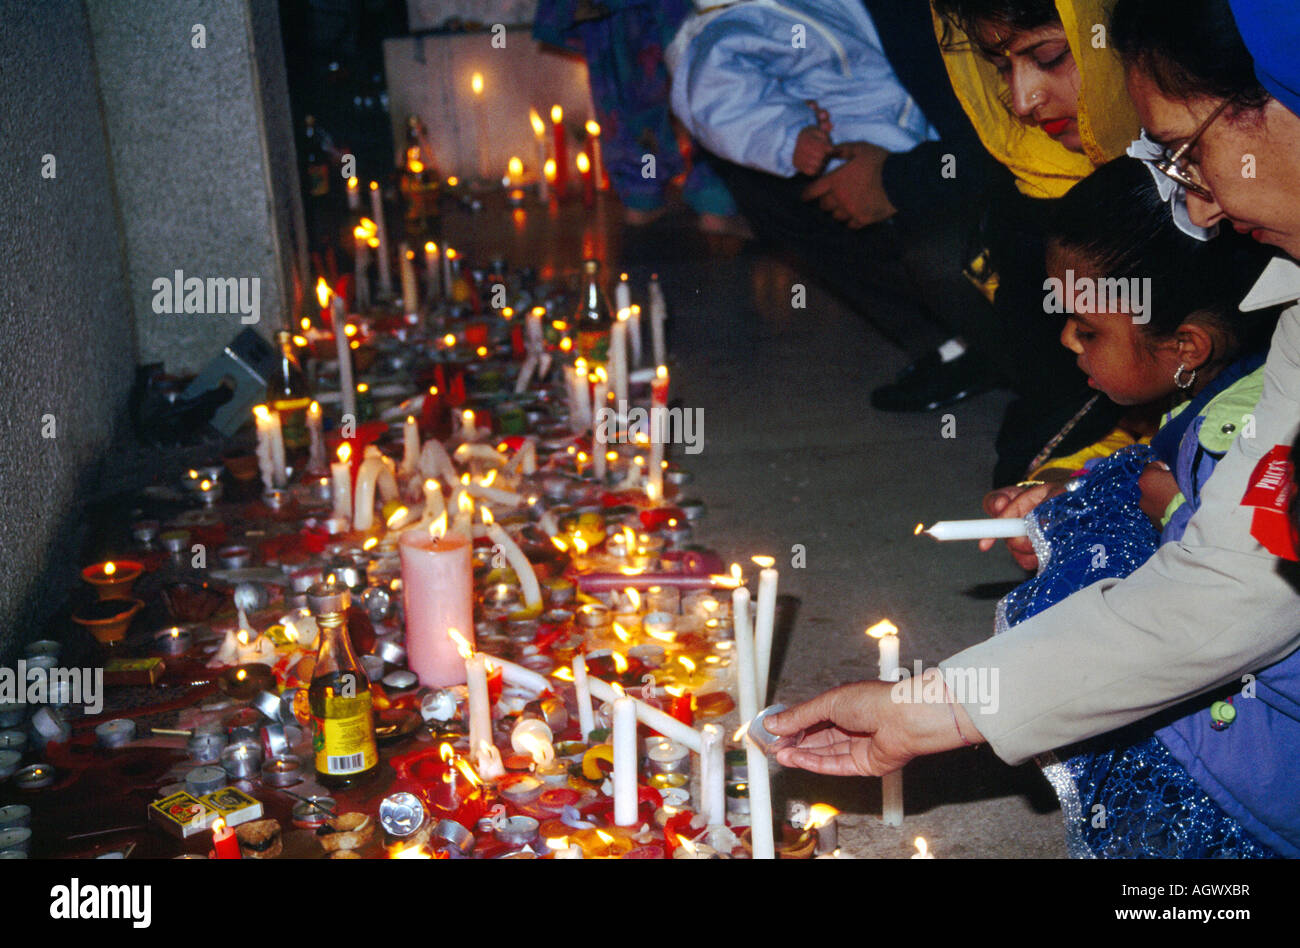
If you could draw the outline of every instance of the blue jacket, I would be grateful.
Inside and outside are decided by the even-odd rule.
[[[1155,734],[1210,797],[1257,840],[1287,858],[1300,857],[1300,657],[1300,651],[1258,672],[1253,683],[1239,687],[1232,699],[1237,718],[1223,731],[1212,728],[1209,707],[1215,694],[1189,702],[1190,712]],[[1168,515],[1161,542],[1177,542],[1199,501],[1199,491],[1232,441],[1245,430],[1263,385],[1263,369],[1258,367],[1215,395],[1191,418],[1177,442],[1177,451],[1171,466],[1186,503]],[[1159,451],[1160,435],[1151,444]]]
[[[673,75],[672,109],[705,148],[734,163],[786,177],[794,176],[793,153],[798,132],[816,121],[807,100],[814,100],[831,115],[834,141],[867,141],[897,153],[939,137],[895,76],[872,20],[860,0],[748,0],[688,18],[666,54]]]

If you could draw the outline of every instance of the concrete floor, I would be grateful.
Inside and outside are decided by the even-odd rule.
[[[991,634],[995,601],[1024,577],[1003,550],[981,555],[972,544],[939,544],[911,535],[916,522],[976,516],[993,461],[993,437],[1007,397],[999,392],[972,399],[952,409],[956,437],[943,437],[943,414],[885,414],[869,408],[869,392],[901,371],[906,359],[859,315],[809,283],[805,309],[792,308],[792,286],[803,278],[779,258],[731,238],[701,238],[686,213],[638,230],[622,229],[615,201],[587,213],[574,206],[547,213],[535,207],[511,216],[492,199],[480,213],[453,212],[445,219],[446,239],[474,259],[503,254],[513,266],[529,263],[561,273],[576,271],[584,254],[601,256],[609,273],[630,272],[634,301],[645,303],[644,286],[650,272],[659,272],[668,304],[672,398],[704,411],[704,452],[675,459],[696,475],[690,491],[709,505],[696,536],[729,559],[744,561],[757,552],[777,557],[781,599],[772,675],[772,699],[792,704],[844,681],[875,677],[876,649],[862,631],[880,618],[889,617],[901,628],[902,663],[922,660],[927,666]],[[1054,795],[1034,766],[1006,767],[985,747],[919,760],[904,770],[905,819],[901,829],[880,824],[880,780],[833,778],[777,769],[773,792],[778,813],[789,799],[828,803],[840,809],[840,846],[852,856],[898,858],[911,854],[913,838],[924,835],[938,857],[1065,857],[1063,833]],[[806,549],[806,567],[791,568],[791,549],[798,543]]]

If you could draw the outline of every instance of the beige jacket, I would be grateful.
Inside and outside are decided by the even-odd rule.
[[[1100,581],[1002,634],[957,654],[940,665],[951,676],[982,674],[1000,686],[996,705],[957,695],[998,756],[1009,764],[1126,725],[1279,661],[1300,645],[1300,565],[1271,556],[1250,534],[1253,510],[1239,505],[1258,460],[1276,444],[1292,445],[1300,428],[1300,298],[1300,266],[1289,260],[1275,259],[1240,306],[1244,310],[1291,302],[1276,330],[1265,367],[1264,391],[1255,413],[1255,437],[1238,436],[1201,493],[1201,506],[1180,541],[1163,545],[1152,558],[1125,579]]]

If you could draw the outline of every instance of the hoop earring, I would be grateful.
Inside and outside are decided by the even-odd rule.
[[[1173,378],[1175,385],[1181,390],[1188,390],[1195,382],[1197,372],[1195,369],[1191,370],[1189,377],[1184,380],[1182,374],[1186,367],[1181,362],[1179,366],[1175,371]]]

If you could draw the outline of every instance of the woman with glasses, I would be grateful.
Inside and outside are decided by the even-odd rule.
[[[1148,137],[1168,150],[1161,167],[1178,176],[1172,198],[1185,204],[1191,223],[1203,227],[1223,222],[1290,255],[1274,260],[1240,306],[1247,310],[1286,303],[1265,366],[1263,395],[1248,420],[1253,437],[1238,437],[1201,491],[1201,504],[1180,542],[1166,544],[1126,579],[1099,581],[998,636],[959,653],[923,675],[892,688],[880,682],[845,684],[764,722],[778,736],[813,729],[797,747],[779,752],[781,763],[830,774],[883,774],[917,756],[986,741],[1009,764],[1142,721],[1162,724],[1161,741],[1214,802],[1271,853],[1300,858],[1300,613],[1300,573],[1293,530],[1257,505],[1270,500],[1284,512],[1286,461],[1300,425],[1300,208],[1300,9],[1288,0],[1119,0],[1110,33],[1128,68],[1128,89]],[[996,708],[951,692],[964,675],[996,669],[1001,683]],[[1233,696],[1230,713],[1181,716],[1186,701],[1220,690]],[[1078,820],[1101,818],[1082,800]]]

